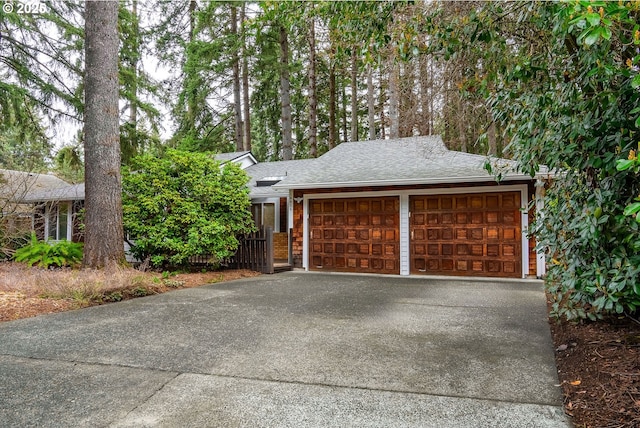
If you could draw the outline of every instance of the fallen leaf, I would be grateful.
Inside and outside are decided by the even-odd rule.
[[[581,380],[577,380],[569,382],[571,386],[577,386],[581,384]]]

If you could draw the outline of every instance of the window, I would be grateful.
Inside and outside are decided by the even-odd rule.
[[[274,203],[254,203],[251,207],[252,215],[255,223],[258,228],[263,227],[270,227],[277,232],[276,217],[276,207]]]
[[[72,239],[71,202],[64,202],[62,203],[55,203],[46,207],[45,234],[48,240],[58,241],[61,240],[66,240],[71,241]]]

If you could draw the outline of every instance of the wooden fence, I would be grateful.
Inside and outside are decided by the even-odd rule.
[[[239,246],[235,255],[230,258],[229,265],[238,269],[247,269],[270,274],[274,274],[274,256],[273,229],[270,227],[265,227],[256,232],[239,237]]]

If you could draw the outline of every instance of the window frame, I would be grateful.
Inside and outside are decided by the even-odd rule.
[[[73,223],[72,219],[73,215],[73,204],[70,200],[65,202],[56,202],[45,205],[45,225],[44,236],[46,241],[57,242],[65,240],[72,241],[73,233]],[[60,206],[66,206],[67,210],[66,215],[66,236],[62,237],[60,235]],[[52,231],[52,221],[55,215],[55,238],[49,235]]]
[[[263,198],[258,200],[252,200],[251,210],[252,216],[257,227],[260,228],[264,226],[265,212],[265,205],[272,205],[274,214],[273,217],[274,223],[272,226],[274,232],[280,232],[280,198]],[[254,211],[259,205],[260,224],[257,223],[255,218]]]

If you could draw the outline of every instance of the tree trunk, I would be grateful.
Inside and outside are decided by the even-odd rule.
[[[496,135],[496,126],[495,122],[491,116],[491,112],[487,112],[487,120],[491,122],[487,131],[488,146],[488,154],[491,155],[496,156],[498,152],[497,146]]]
[[[317,157],[317,102],[316,79],[316,63],[315,28],[315,18],[312,16],[309,23],[309,32],[308,36],[309,46],[309,115],[309,156],[313,158]],[[310,4],[312,9],[311,13],[313,16],[313,3]]]
[[[358,75],[357,70],[357,58],[356,49],[354,45],[351,57],[351,132],[350,141],[358,141],[358,102],[357,79]]]
[[[375,89],[373,83],[373,68],[371,64],[368,64],[367,69],[367,96],[368,116],[369,140],[375,140],[376,136],[375,125]]]
[[[385,96],[385,87],[383,77],[385,71],[381,69],[379,70],[380,82],[380,90],[379,107],[380,115],[379,113],[380,119],[380,131],[381,133],[380,138],[384,140],[386,137],[386,125],[387,127],[385,112],[386,97]]]
[[[84,119],[85,149],[85,239],[83,263],[85,267],[98,268],[114,263],[121,263],[125,261],[121,192],[119,125],[118,36],[118,2],[88,1],[86,5],[85,32],[85,102]]]
[[[400,104],[399,97],[399,67],[394,58],[391,54],[389,61],[389,115],[390,125],[389,138],[394,139],[399,138],[400,134],[399,121],[399,108]]]
[[[248,53],[246,47],[246,30],[245,26],[246,14],[246,3],[242,2],[240,19],[241,23],[242,51],[242,75],[243,97],[244,120],[243,123],[244,129],[243,150],[247,151],[251,151],[251,126],[250,107],[249,84],[248,57]]]
[[[337,96],[336,80],[335,65],[334,50],[332,47],[331,52],[329,75],[329,127],[328,148],[333,149],[337,143],[337,131],[336,94]]]
[[[137,6],[138,2],[137,0],[133,0],[132,5],[132,14],[135,21],[134,26],[134,36],[136,39],[134,45],[136,49],[132,63],[132,69],[134,74],[132,86],[132,97],[130,103],[130,115],[129,120],[133,128],[133,133],[131,142],[134,154],[139,150],[138,144],[137,121],[138,123],[137,115],[138,69],[137,70],[138,63],[138,59],[137,55],[140,53],[138,15]]]
[[[232,49],[232,62],[233,84],[234,113],[235,119],[235,143],[237,151],[242,151],[244,146],[243,141],[242,114],[240,80],[240,62],[237,49]],[[231,8],[230,27],[230,31],[235,41],[238,36],[237,19],[237,6],[232,5]]]
[[[431,135],[431,111],[430,106],[431,94],[431,90],[430,86],[431,82],[431,77],[429,71],[429,56],[423,55],[420,60],[420,74],[419,72],[420,85],[421,120],[419,122],[420,135]]]
[[[293,158],[292,137],[292,119],[290,97],[289,59],[288,35],[284,26],[280,26],[279,38],[280,46],[281,61],[280,68],[280,85],[281,107],[282,135],[282,160],[290,160]]]
[[[458,126],[459,141],[460,147],[460,151],[464,152],[468,152],[466,136],[465,121],[466,115],[464,111],[464,105],[460,94],[457,94],[457,103],[458,107],[457,112],[457,117],[456,121]]]
[[[430,87],[429,108],[429,135],[434,134],[435,110],[434,108],[435,98],[434,78],[433,77],[435,73],[434,70],[434,62],[432,59],[429,63],[429,71],[430,69],[429,76]]]
[[[340,117],[341,115],[342,129],[342,136],[343,134],[342,141],[344,142],[349,141],[349,136],[347,118],[347,109],[348,101],[347,103],[346,85],[343,84],[340,91],[341,99],[341,105],[342,107]]]
[[[184,121],[184,131],[188,136],[194,132],[196,125],[196,121],[195,117],[197,108],[197,101],[193,90],[191,87],[193,79],[195,81],[194,71],[184,66],[185,78],[186,102],[187,106],[186,117]],[[197,4],[195,0],[191,0],[189,3],[189,45],[192,45],[195,40],[195,13]],[[185,57],[186,62],[190,61],[187,56],[192,55],[191,51],[188,47]]]

